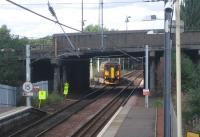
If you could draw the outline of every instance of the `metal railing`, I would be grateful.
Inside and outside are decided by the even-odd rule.
[[[5,85],[0,84],[0,105],[7,106],[16,106],[16,96],[17,88],[15,87],[13,87]]]

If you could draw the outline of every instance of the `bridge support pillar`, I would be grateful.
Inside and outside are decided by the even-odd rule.
[[[60,85],[59,87],[60,83],[60,68],[59,63],[57,59],[52,59],[51,62],[54,66],[54,71],[53,84],[53,88],[54,92],[59,92]]]
[[[63,66],[62,69],[63,73],[62,78],[63,76],[63,82],[64,84],[67,80],[67,73],[66,66]]]
[[[151,93],[155,92],[155,73],[156,65],[155,61],[156,63],[155,58],[155,53],[156,52],[152,51],[150,53],[150,74],[148,75],[150,75],[149,79],[150,85],[150,92],[153,92]]]

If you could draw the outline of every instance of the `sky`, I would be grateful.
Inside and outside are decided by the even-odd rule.
[[[103,15],[103,21],[104,27],[109,29],[122,30],[126,30],[126,25],[125,20],[127,16],[130,16],[129,21],[127,24],[129,30],[157,29],[163,29],[164,27],[163,19],[164,19],[164,1],[156,2],[142,2],[145,0],[103,0],[104,4]],[[33,14],[10,3],[5,0],[0,0],[0,26],[5,24],[11,30],[11,34],[28,37],[35,38],[43,37],[49,35],[57,33],[62,33],[62,31],[58,24],[49,21]],[[82,0],[49,0],[52,7],[53,7],[60,22],[68,26],[72,27],[76,29],[81,30],[81,14],[82,16],[81,4]],[[94,25],[99,24],[99,0],[83,0],[84,6],[83,15],[83,19],[87,21],[85,21],[85,26],[92,24]],[[47,6],[48,0],[13,0],[13,1],[26,7],[36,12],[54,20],[54,17],[50,13]],[[150,21],[150,15],[156,15],[158,21]],[[75,31],[65,27],[64,28],[67,33],[73,33],[77,31]]]

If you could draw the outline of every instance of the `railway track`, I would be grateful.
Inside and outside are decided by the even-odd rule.
[[[130,88],[128,91],[128,87],[132,85],[132,83],[130,82],[127,87],[123,88],[118,94],[114,96],[112,100],[108,103],[108,105],[101,110],[97,115],[90,120],[83,126],[76,131],[72,136],[73,137],[92,137],[97,136],[100,131],[113,115],[119,108],[121,106],[125,104],[133,93],[137,90],[137,86],[135,86],[130,92]],[[135,76],[134,80],[136,80],[141,74],[141,72],[137,72],[136,74],[135,72]]]
[[[12,134],[11,137],[25,137],[30,136],[28,137],[37,136],[52,136],[48,134],[52,129],[52,131],[67,121],[69,121],[71,117],[80,113],[91,104],[95,104],[96,101],[101,99],[108,98],[106,99],[111,98],[108,96],[112,96],[116,93],[119,92],[118,95],[114,95],[116,96],[115,99],[120,98],[119,95],[124,96],[126,95],[121,95],[122,93],[122,91],[117,91],[120,89],[118,89],[114,86],[110,87],[108,86],[104,86],[104,87],[87,95],[81,99],[77,101],[72,104],[61,110],[34,123]],[[75,132],[74,131],[69,133],[71,133],[72,136]],[[115,101],[110,101],[109,100],[110,104],[114,104],[110,102],[114,102]],[[125,89],[129,88],[128,87],[128,86],[124,88]],[[128,78],[129,76],[130,75],[125,76]],[[54,136],[55,136],[55,134],[51,135]],[[120,104],[122,103],[118,103],[116,104]],[[97,114],[97,113],[98,112],[94,113]],[[123,97],[126,98],[128,97]]]
[[[104,87],[89,94],[85,96],[79,100],[73,103],[57,112],[53,114],[43,118],[41,120],[37,121],[34,123],[10,135],[10,137],[32,137],[39,136],[49,130],[58,125],[63,121],[67,119],[91,103],[95,101],[98,97],[102,96],[106,92],[108,92],[108,90],[104,90],[105,86]],[[111,90],[113,87],[109,89]]]

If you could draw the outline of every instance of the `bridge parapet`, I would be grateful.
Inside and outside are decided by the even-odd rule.
[[[144,51],[144,46],[149,44],[150,50],[156,51],[160,51],[164,49],[164,35],[163,33],[151,34],[147,34],[147,31],[117,31],[113,32],[105,32],[104,35],[104,51],[108,51],[109,52],[113,51],[124,50],[128,52],[137,52]],[[94,52],[101,51],[101,34],[99,33],[68,33],[69,37],[74,45],[77,51],[83,54],[89,52]],[[200,32],[185,32],[181,34],[181,47],[187,49],[200,49]],[[69,53],[70,48],[69,43],[66,39],[64,35],[65,34],[55,34],[54,37],[54,41],[53,43],[57,42],[57,51],[58,55],[65,54],[70,55],[74,55]],[[54,57],[55,53],[55,45],[51,45],[53,46],[41,46],[33,47],[32,49],[33,53],[36,57],[41,56],[48,58]],[[174,45],[175,36],[176,35],[172,34],[173,44]]]

